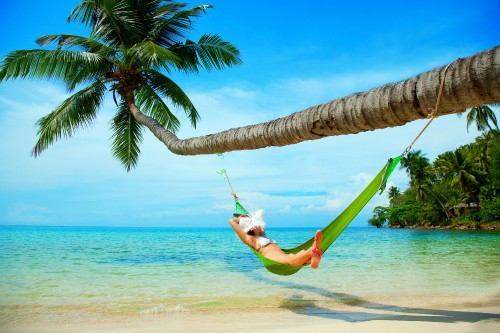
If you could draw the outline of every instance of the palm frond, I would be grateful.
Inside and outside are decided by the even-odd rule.
[[[37,39],[36,42],[39,46],[45,46],[50,44],[56,42],[58,49],[62,49],[64,47],[68,48],[77,47],[84,51],[92,53],[96,53],[104,57],[111,57],[116,54],[116,50],[94,39],[79,36],[75,35],[65,34],[60,34],[58,35],[51,35],[43,36]]]
[[[173,2],[171,3],[162,5],[158,7],[157,12],[157,16],[171,16],[171,13],[182,13],[182,17],[199,17],[203,14],[205,14],[207,9],[213,8],[213,5],[200,5],[193,7],[189,9],[184,9],[188,5],[185,3],[177,3]],[[166,0],[162,2],[167,2]]]
[[[77,71],[72,73],[72,80],[66,80],[67,90],[72,91],[78,84],[94,82],[102,79],[105,73],[112,72],[117,64],[116,60],[113,59],[117,52],[113,49],[102,43],[93,39],[74,35],[59,34],[61,35],[49,35],[38,38],[36,41],[40,46],[45,46],[51,43],[57,43],[58,50],[60,50],[64,47],[71,48],[75,47],[86,52],[97,54],[102,57],[102,61],[89,63],[89,65],[83,66]]]
[[[207,9],[212,8],[212,6],[206,5],[197,6],[190,9],[184,10],[185,4],[174,3],[159,7],[155,16],[156,23],[154,28],[148,33],[148,38],[165,47],[168,47],[180,42],[186,37],[187,32],[193,30],[193,23],[192,18],[201,16]]]
[[[475,123],[476,115],[477,111],[477,107],[473,107],[475,108],[471,108],[471,109],[468,113],[466,117],[467,131],[468,132],[470,126]]]
[[[199,114],[189,98],[181,88],[173,81],[167,77],[160,73],[155,71],[148,71],[145,75],[148,83],[154,91],[159,92],[162,97],[170,100],[173,104],[175,106],[183,109],[187,116],[190,120],[193,127],[196,127],[197,122],[200,118]]]
[[[103,40],[114,47],[122,46],[129,47],[142,37],[144,32],[144,27],[136,13],[130,6],[130,1],[126,0],[85,0],[78,4],[69,16],[68,21],[78,20],[88,26],[92,29],[91,37],[96,39]]]
[[[478,131],[485,131],[491,129],[490,122],[498,129],[498,125],[496,116],[493,110],[487,105],[482,105],[475,107],[471,108],[467,115],[467,131],[472,124],[475,124]]]
[[[107,62],[100,62],[98,63],[93,63],[92,66],[86,66],[81,68],[81,69],[65,80],[66,87],[68,92],[72,92],[78,85],[83,84],[99,81],[107,80],[106,75],[114,70],[115,67],[113,63]]]
[[[170,110],[166,104],[161,98],[150,86],[146,85],[141,85],[136,92],[136,100],[138,105],[142,112],[150,116],[156,120],[165,128],[170,131],[175,133],[180,127],[180,123],[178,119]]]
[[[8,54],[0,65],[0,83],[4,80],[19,78],[54,79],[60,79],[66,82],[72,82],[72,78],[80,71],[86,68],[101,68],[104,63],[108,63],[103,57],[97,54],[87,52],[64,50],[18,50]]]
[[[144,18],[147,17],[147,18],[152,17],[156,13],[157,9],[165,0],[134,0],[136,1],[132,1],[131,6],[133,10],[137,11],[140,15],[140,16]]]
[[[38,139],[32,151],[32,155],[37,156],[49,146],[62,137],[68,138],[72,136],[77,129],[90,126],[94,120],[100,107],[103,102],[106,89],[105,85],[100,82],[96,83],[74,94],[67,99],[46,116],[42,118],[37,122],[38,130]]]
[[[130,9],[128,5],[129,1],[119,0],[102,0],[103,4],[100,8],[100,17],[96,26],[93,28],[92,35],[102,39],[113,45],[121,45],[127,47],[132,46],[136,41],[141,40],[144,30],[143,24],[141,22],[134,11]]]
[[[164,0],[136,0],[131,2],[131,6],[132,10],[136,12],[141,22],[144,24],[145,34],[148,35],[150,31],[152,31],[157,24],[156,15],[157,8],[158,8]]]
[[[131,62],[135,62],[140,64],[141,66],[153,69],[158,70],[162,68],[168,72],[170,72],[172,67],[176,67],[181,61],[178,56],[173,52],[151,41],[144,41],[146,42],[139,43],[135,45],[130,49],[128,53],[132,58]]]
[[[93,26],[97,20],[95,12],[96,5],[94,0],[83,0],[74,8],[67,19],[68,22],[75,21],[77,20],[82,23],[88,26]]]
[[[496,116],[494,111],[487,105],[483,105],[482,107],[487,119],[487,121],[491,120],[492,124],[498,129],[498,124]],[[493,105],[495,105],[494,103]]]
[[[208,70],[216,69],[220,70],[229,67],[243,63],[239,57],[239,50],[232,44],[223,40],[219,35],[203,35],[197,43],[188,40],[183,44],[178,44],[172,47],[172,50],[181,54],[181,58],[185,60],[181,65],[179,69],[183,70],[187,69],[189,71],[200,66]]]
[[[112,131],[112,141],[113,139],[112,150],[113,156],[117,158],[125,167],[127,172],[137,165],[140,153],[140,149],[139,146],[142,141],[142,125],[140,125],[129,111],[125,101],[119,104],[119,109],[111,125]]]

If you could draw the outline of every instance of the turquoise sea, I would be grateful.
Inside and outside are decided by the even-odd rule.
[[[63,320],[76,321],[116,314],[139,315],[154,313],[196,311],[223,311],[227,309],[247,309],[259,307],[328,306],[359,302],[390,305],[407,303],[428,305],[472,303],[485,301],[498,303],[500,292],[500,233],[483,231],[417,230],[362,228],[348,228],[325,254],[318,271],[305,267],[299,273],[288,277],[276,276],[266,271],[252,252],[238,240],[231,229],[104,228],[100,227],[33,227],[5,226],[0,228],[0,325],[28,320]],[[270,229],[267,234],[284,247],[294,246],[311,237],[316,229]]]

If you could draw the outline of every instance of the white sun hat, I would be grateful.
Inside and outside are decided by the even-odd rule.
[[[246,217],[240,218],[239,222],[239,226],[242,228],[245,233],[247,233],[254,228],[259,226],[263,228],[264,229],[266,224],[264,220],[264,210],[260,209],[250,215],[250,217]]]

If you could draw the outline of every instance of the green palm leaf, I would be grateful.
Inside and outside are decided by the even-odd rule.
[[[240,64],[241,62],[238,49],[232,44],[223,40],[219,35],[203,35],[197,44],[190,44],[191,47],[194,47],[201,63],[205,69],[210,70],[214,68],[218,70]]]
[[[482,105],[477,107],[472,108],[467,115],[467,131],[472,124],[475,124],[478,131],[485,131],[489,129],[491,130],[490,121],[494,125],[497,130],[498,127],[497,119],[493,110],[487,105]]]
[[[104,59],[99,55],[94,53],[64,50],[20,50],[9,53],[5,58],[0,66],[0,82],[4,80],[19,78],[54,79],[60,79],[66,82],[72,82],[74,77],[78,72],[87,68],[96,68],[102,66]]]
[[[70,48],[75,47],[79,47],[84,51],[92,53],[96,53],[104,57],[111,57],[116,54],[116,50],[94,39],[79,36],[75,35],[63,34],[57,35],[51,35],[43,36],[37,39],[36,42],[39,46],[45,46],[50,44],[56,41],[58,49],[65,47]]]
[[[208,70],[214,69],[221,69],[242,63],[239,57],[239,51],[235,46],[228,42],[223,41],[218,35],[205,35],[200,38],[198,43],[188,40],[183,44],[177,44],[170,49],[178,53],[183,61],[178,69],[190,72],[198,72],[200,66]]]
[[[180,60],[178,56],[173,52],[151,41],[146,41],[135,45],[130,49],[128,54],[133,57],[132,58],[131,62],[135,61],[139,63],[144,67],[150,68],[155,70],[159,70],[162,68],[168,72],[171,72],[171,67],[176,67]]]
[[[139,157],[140,151],[139,145],[142,141],[142,125],[139,124],[128,110],[127,106],[123,101],[119,106],[119,110],[112,123],[112,141],[113,139],[112,150],[113,156],[117,158],[126,168],[127,172],[137,165]]]
[[[46,116],[42,118],[37,122],[39,138],[32,151],[32,155],[37,156],[44,150],[53,143],[63,137],[70,138],[78,128],[90,126],[103,102],[105,91],[105,85],[100,82],[94,84],[76,93],[67,99],[62,103],[53,111]]]
[[[169,47],[182,41],[190,30],[192,30],[193,23],[192,18],[201,16],[209,8],[213,8],[212,6],[206,5],[197,6],[183,11],[187,4],[172,3],[158,8],[155,17],[157,21],[154,28],[148,33],[148,38],[165,47]]]
[[[170,110],[166,104],[156,92],[150,86],[146,85],[141,85],[136,92],[137,103],[141,110],[156,120],[165,128],[170,131],[175,133],[180,127],[180,123],[178,119]]]
[[[183,109],[185,113],[190,120],[193,127],[196,127],[197,122],[200,117],[198,112],[187,95],[184,92],[176,83],[167,77],[160,73],[155,71],[149,71],[145,73],[147,81],[151,88],[159,92],[164,98],[168,98],[173,104],[175,106]]]
[[[69,16],[68,21],[78,20],[83,23],[91,27],[92,31],[91,36],[106,41],[109,45],[131,47],[135,41],[139,40],[143,33],[144,27],[136,13],[130,8],[130,1],[124,0],[85,0],[78,4]]]

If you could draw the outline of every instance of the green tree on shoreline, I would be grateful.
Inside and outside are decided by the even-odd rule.
[[[437,227],[437,228],[458,226],[475,227],[484,223],[492,223],[497,226],[500,219],[500,183],[499,179],[500,145],[496,139],[499,134],[495,130],[485,132],[471,143],[441,154],[430,164],[421,151],[410,151],[406,157],[402,159],[401,168],[406,169],[410,179],[408,188],[403,192],[395,188],[390,188],[388,193],[389,201],[389,207],[376,207],[373,212],[373,216],[368,223],[379,228],[386,224],[390,227]]]

